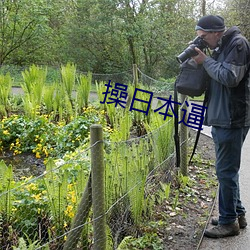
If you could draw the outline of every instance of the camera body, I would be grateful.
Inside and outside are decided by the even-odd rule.
[[[206,49],[208,45],[201,37],[197,36],[183,52],[177,56],[177,59],[179,63],[182,63],[187,60],[187,59],[196,55],[198,55],[199,54],[195,51],[195,47],[199,48],[201,50]]]

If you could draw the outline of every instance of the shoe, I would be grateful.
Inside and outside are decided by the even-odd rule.
[[[206,237],[213,238],[221,238],[230,236],[234,236],[239,235],[240,231],[239,225],[238,222],[235,222],[231,224],[222,225],[224,224],[218,224],[218,225],[206,230],[205,230],[204,234]]]
[[[247,223],[246,219],[245,214],[238,216],[238,221],[240,229],[244,229],[247,225]],[[218,219],[216,218],[212,218],[211,223],[211,224],[216,226],[217,224],[218,226]]]

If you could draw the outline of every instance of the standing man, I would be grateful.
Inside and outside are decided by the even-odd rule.
[[[219,183],[219,218],[211,220],[214,227],[205,231],[205,236],[209,237],[216,238],[238,235],[241,228],[245,228],[247,224],[245,216],[246,211],[242,204],[240,199],[239,182],[239,174],[242,146],[249,129],[250,123],[250,47],[249,43],[237,27],[232,27],[227,30],[225,29],[224,20],[221,16],[209,15],[201,18],[198,22],[195,28],[197,35],[204,39],[208,46],[213,52],[211,57],[206,56],[200,49],[194,48],[199,54],[192,58],[199,64],[203,64],[204,67],[211,79],[208,87],[207,100],[207,109],[204,124],[212,127],[212,134],[215,146],[216,158],[216,172]]]

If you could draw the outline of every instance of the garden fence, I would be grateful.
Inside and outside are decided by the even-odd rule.
[[[169,122],[157,130],[145,136],[124,141],[111,143],[100,138],[88,149],[81,153],[83,161],[73,162],[74,166],[78,167],[77,176],[69,170],[69,162],[64,162],[55,164],[50,161],[44,174],[27,180],[18,188],[9,190],[0,194],[0,203],[15,214],[14,218],[1,217],[1,249],[12,249],[12,245],[20,246],[22,242],[28,246],[33,245],[35,249],[119,249],[119,245],[128,237],[136,234],[137,227],[144,219],[154,217],[154,203],[166,198],[161,185],[165,183],[170,183],[175,164],[173,134],[173,125]],[[86,159],[91,153],[91,170],[86,167]],[[104,166],[102,166],[102,147],[105,148]],[[105,209],[103,213],[103,194],[105,190]],[[106,174],[102,177],[102,167]],[[71,183],[67,183],[69,179],[75,179]],[[100,180],[104,177],[104,183]]]
[[[83,150],[75,152],[77,160],[66,159],[54,161],[50,158],[44,167],[43,175],[23,178],[19,187],[12,188],[12,184],[15,180],[15,176],[11,168],[2,161],[0,166],[1,190],[5,190],[0,195],[0,209],[5,212],[0,214],[0,243],[1,249],[61,249],[65,250],[72,249],[88,249],[101,250],[119,249],[130,238],[144,232],[138,232],[138,226],[142,221],[151,219],[155,216],[154,205],[167,198],[166,193],[175,171],[174,128],[173,118],[140,138],[131,136],[129,140],[120,141],[110,140],[104,137],[101,125],[92,125],[91,130],[91,146]],[[181,152],[184,171],[187,165],[186,161],[187,149],[182,147],[187,147],[187,126],[181,128]]]

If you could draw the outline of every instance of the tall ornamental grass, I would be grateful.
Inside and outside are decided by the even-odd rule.
[[[3,116],[7,116],[7,114],[10,108],[9,102],[9,98],[11,91],[12,81],[11,77],[9,73],[5,74],[7,75],[0,75],[0,117]]]
[[[21,83],[21,86],[24,91],[23,104],[24,102],[24,111],[26,115],[33,118],[38,114],[40,113],[40,108],[41,106],[44,87],[46,82],[47,68],[43,68],[33,65],[29,68],[29,69],[22,72],[23,79],[23,83]]]

